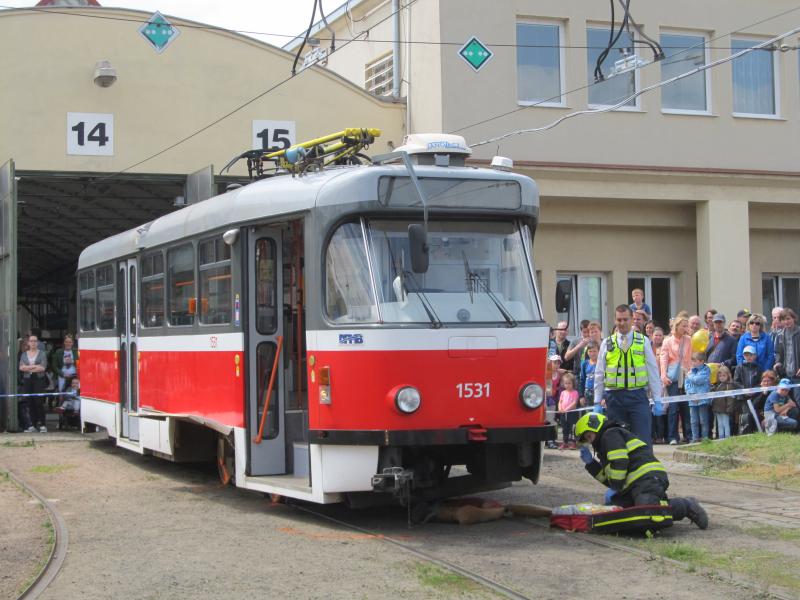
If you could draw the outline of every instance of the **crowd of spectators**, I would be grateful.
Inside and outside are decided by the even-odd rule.
[[[64,406],[74,413],[79,383],[77,377],[79,361],[79,353],[72,335],[68,334],[64,337],[62,348],[49,348],[40,338],[41,331],[31,330],[17,341],[19,347],[18,356],[18,418],[20,430],[28,433],[47,432],[46,416],[49,409],[56,409],[60,414],[60,427],[64,422]]]
[[[633,328],[646,336],[651,345],[659,365],[663,395],[667,403],[666,415],[653,416],[652,428],[654,443],[680,444],[765,430],[769,436],[777,431],[800,431],[800,389],[791,386],[800,382],[800,329],[795,311],[790,308],[777,307],[771,311],[769,326],[765,317],[743,309],[730,322],[715,309],[706,310],[702,317],[682,311],[671,318],[667,328],[652,320],[652,309],[645,301],[642,289],[632,291]],[[584,320],[580,324],[580,335],[571,341],[567,338],[568,322],[559,322],[553,331],[548,352],[547,404],[557,413],[557,421],[562,427],[562,448],[574,448],[573,426],[578,414],[565,412],[572,403],[561,402],[565,388],[577,392],[577,407],[592,407],[595,368],[599,348],[604,336],[600,322]],[[750,388],[763,388],[746,393],[670,403],[668,397],[686,394],[696,395]],[[572,384],[564,386],[567,373]],[[776,386],[777,390],[765,391],[761,389]]]

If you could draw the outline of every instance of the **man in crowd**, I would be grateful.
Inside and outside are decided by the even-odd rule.
[[[570,346],[570,343],[567,337],[568,333],[568,324],[565,320],[557,323],[554,342],[555,342],[556,353],[560,356],[562,361],[561,368],[568,371],[572,371],[573,363],[570,359],[568,362],[565,358],[567,352]]]
[[[704,316],[705,325],[704,326],[709,332],[713,332],[713,317],[719,312],[715,309],[711,308],[712,309],[707,310]]]
[[[797,325],[797,314],[791,309],[782,309],[780,317],[783,326],[776,338],[776,346],[775,350],[776,358],[775,370],[784,377],[789,379],[793,383],[800,382],[800,329]]]
[[[639,309],[633,311],[632,328],[637,332],[644,334],[645,332],[645,325],[648,319],[647,314],[644,310]]]
[[[737,319],[741,326],[741,331],[746,331],[747,323],[752,313],[747,309],[743,309],[737,312]]]
[[[580,363],[584,356],[585,349],[589,342],[589,332],[588,330],[590,321],[585,319],[580,322],[580,337],[572,342],[569,346],[561,360],[571,361],[573,365],[572,373],[579,373],[580,367]]]
[[[647,391],[648,387],[654,402],[653,414],[660,417],[664,412],[661,400],[662,385],[659,371],[651,344],[644,335],[632,329],[632,309],[623,303],[615,308],[615,322],[617,331],[601,342],[595,374],[594,395],[595,406],[600,406],[605,392],[607,396],[606,407],[609,419],[618,423],[628,424],[633,434],[649,445],[652,441],[651,434],[651,424],[652,418]]]
[[[736,353],[738,341],[725,329],[726,317],[721,313],[717,313],[713,316],[712,325],[713,327],[709,339],[709,344],[706,351],[707,362],[724,364],[732,371],[736,365]]]
[[[736,340],[737,344],[740,337],[742,333],[743,329],[740,320],[732,320],[728,327],[728,331],[731,336]]]
[[[688,319],[689,331],[690,336],[700,330],[703,326],[701,319],[699,315],[693,315]]]
[[[769,334],[772,339],[774,345],[776,346],[778,341],[777,339],[780,332],[783,326],[782,323],[782,318],[781,316],[783,311],[783,307],[774,307],[771,312],[771,317],[770,330]]]

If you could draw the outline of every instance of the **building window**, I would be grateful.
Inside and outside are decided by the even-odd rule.
[[[112,265],[108,265],[103,267],[98,268],[96,272],[97,294],[97,324],[99,330],[113,330],[115,325],[115,317],[114,319],[115,307],[114,272]]]
[[[370,63],[365,66],[365,88],[367,92],[379,96],[391,95],[393,80],[393,54],[390,53]]]
[[[516,26],[518,100],[521,104],[532,103],[563,106],[563,78],[562,73],[563,57],[562,28],[556,24],[545,24],[525,22],[518,22]]]
[[[568,313],[558,313],[558,321],[569,321],[569,330],[568,335],[574,336],[579,334],[579,325],[582,320],[599,321],[603,326],[602,331],[606,332],[605,319],[607,305],[605,276],[601,274],[587,273],[559,273],[556,281],[571,281],[573,292],[571,299],[571,306]]]
[[[141,291],[141,325],[145,327],[159,327],[164,325],[164,316],[165,312],[164,303],[165,297],[164,293],[165,282],[163,254],[159,251],[145,256],[142,260],[141,267],[142,278]]]
[[[662,80],[666,80],[694,69],[707,63],[706,37],[701,35],[694,35],[662,33],[660,37],[660,41],[665,53],[665,58],[661,63],[661,70]],[[662,107],[665,111],[674,112],[708,112],[708,97],[707,72],[703,71],[662,87]]]
[[[732,61],[733,89],[733,110],[735,114],[744,115],[765,115],[769,116],[777,114],[776,95],[776,64],[773,52],[766,50],[754,50]],[[734,54],[744,49],[757,45],[758,41],[733,38],[731,52]]]
[[[644,303],[648,304],[652,311],[652,318],[656,325],[662,327],[668,334],[669,322],[673,314],[675,286],[673,276],[666,274],[652,274],[630,273],[628,277],[628,292],[627,305],[632,303],[631,293],[633,289],[642,289],[644,293]]]
[[[601,28],[589,27],[587,31],[587,61],[589,88],[589,104],[602,106],[615,105],[636,92],[638,69],[607,79],[615,62],[623,57],[625,53],[631,54],[633,52],[631,36],[627,31],[623,31],[619,38],[604,60],[601,64],[603,73],[607,80],[595,84],[595,67],[599,56],[607,46],[609,41],[609,28]],[[630,108],[638,108],[638,99],[632,99],[622,106]]]
[[[81,331],[91,331],[95,330],[96,306],[94,271],[90,270],[79,274],[79,283],[80,327]]]
[[[204,324],[225,324],[230,323],[232,306],[231,281],[231,248],[219,237],[203,241],[199,245],[199,280],[201,301],[200,306],[200,322]]]
[[[778,306],[790,308],[796,311],[800,310],[800,275],[778,275],[764,274],[762,277],[762,306],[763,314],[769,315],[774,307]]]

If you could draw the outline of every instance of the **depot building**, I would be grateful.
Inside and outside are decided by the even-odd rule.
[[[251,38],[169,16],[104,7],[88,2],[43,3],[32,9],[0,10],[0,36],[7,85],[0,86],[0,195],[2,203],[0,226],[0,311],[3,355],[2,394],[16,378],[17,337],[32,327],[41,329],[43,340],[59,343],[63,333],[76,330],[76,267],[79,254],[87,245],[223,191],[229,184],[248,182],[245,160],[220,173],[231,159],[252,148],[278,148],[350,127],[369,127],[383,130],[370,152],[383,153],[402,142],[404,122],[403,104],[371,94],[328,69],[308,69],[291,78],[294,54]]]

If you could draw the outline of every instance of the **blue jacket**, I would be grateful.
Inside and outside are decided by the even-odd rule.
[[[711,389],[711,384],[710,380],[711,374],[710,369],[705,363],[699,367],[694,367],[686,374],[684,382],[685,390],[687,394],[700,394],[709,392]],[[710,399],[696,401],[690,400],[690,404],[697,406],[702,406],[710,404]]]
[[[725,331],[717,344],[713,344],[714,335],[713,332],[709,334],[709,344],[706,350],[707,362],[725,364],[732,372],[736,364],[736,357],[737,341],[732,335]]]
[[[737,365],[744,363],[743,354],[743,350],[745,346],[752,345],[756,350],[756,361],[763,372],[770,369],[774,366],[775,360],[775,355],[773,343],[771,337],[766,333],[762,333],[757,340],[752,339],[751,332],[747,331],[740,337],[736,353],[736,359]]]

